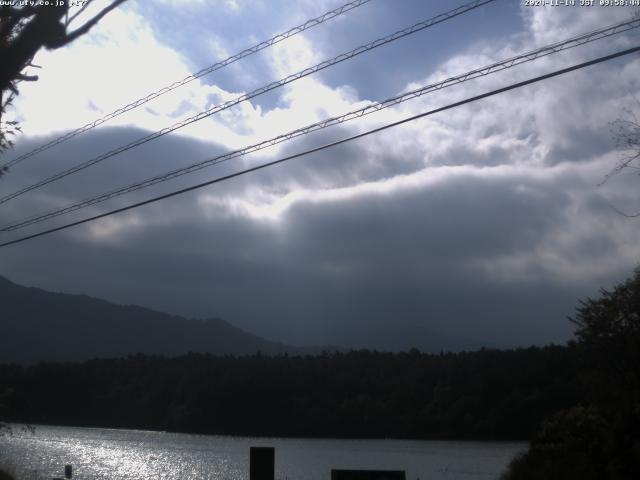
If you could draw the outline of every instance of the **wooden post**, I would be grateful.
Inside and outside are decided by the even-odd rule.
[[[250,447],[250,480],[274,480],[275,472],[275,449],[272,447]]]
[[[359,470],[337,469],[331,469],[331,480],[406,480],[405,471],[401,470]]]

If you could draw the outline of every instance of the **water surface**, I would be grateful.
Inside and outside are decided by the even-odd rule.
[[[83,480],[129,479],[134,480],[193,480],[200,479],[223,480],[244,480],[249,478],[249,447],[254,446],[271,446],[276,448],[276,480],[330,480],[331,468],[383,469],[406,470],[408,480],[496,480],[513,456],[527,447],[525,443],[499,442],[415,441],[399,440],[336,440],[232,437],[126,430],[37,426],[34,433],[18,432],[0,439],[0,454],[4,463],[8,462],[28,480],[50,479],[55,476],[62,477],[64,463],[74,465],[74,479]]]

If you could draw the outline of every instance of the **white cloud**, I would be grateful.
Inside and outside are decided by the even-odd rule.
[[[320,61],[309,41],[302,35],[297,35],[273,46],[268,52],[272,69],[275,77],[280,78],[312,66]]]
[[[207,216],[225,209],[234,215],[264,222],[281,222],[295,205],[345,202],[372,195],[392,195],[412,189],[428,189],[435,183],[444,184],[462,173],[478,179],[499,176],[521,182],[522,193],[536,198],[535,182],[563,186],[573,174],[580,180],[570,188],[565,224],[543,235],[535,249],[492,258],[478,258],[476,266],[495,278],[523,278],[539,270],[559,278],[577,279],[615,269],[638,254],[632,230],[617,220],[608,220],[591,212],[589,201],[601,195],[594,187],[614,159],[614,153],[591,152],[584,139],[606,130],[629,100],[628,89],[640,93],[640,59],[630,59],[594,67],[409,124],[358,144],[359,157],[346,159],[342,168],[313,165],[315,181],[307,183],[284,173],[275,189],[267,176],[250,188],[231,188],[222,193],[199,195],[200,208]],[[76,127],[95,118],[97,109],[103,114],[157,87],[190,75],[186,61],[176,52],[158,42],[145,19],[130,11],[115,11],[93,33],[65,50],[41,53],[35,61],[45,66],[39,83],[25,86],[17,104],[28,136]],[[296,82],[279,91],[278,106],[264,111],[256,102],[247,102],[181,130],[179,134],[216,142],[234,149],[364,105],[355,85],[331,88],[314,76]],[[408,89],[454,75],[625,17],[628,13],[613,9],[522,9],[528,30],[479,52],[472,50],[453,56],[429,77],[410,84]],[[360,131],[588,58],[608,49],[595,44],[441,91],[355,122],[352,129]],[[196,81],[109,124],[134,125],[156,131],[178,120],[241,94]],[[267,51],[275,79],[321,61],[308,40],[301,34]],[[598,257],[591,262],[576,262],[573,255],[594,231],[612,240],[615,252]],[[130,221],[98,228],[94,233],[101,238],[120,234]],[[287,147],[283,145],[262,153],[260,159],[277,157]],[[411,161],[417,162],[408,173],[400,167]],[[371,173],[375,167],[385,167],[384,175]],[[147,220],[138,219],[133,223],[140,228]],[[341,176],[348,168],[357,174]],[[584,158],[571,158],[572,151]]]
[[[459,168],[478,175],[508,175],[522,182],[522,190],[531,192],[531,183],[543,180],[549,188],[567,189],[570,201],[562,213],[567,222],[541,236],[536,249],[492,258],[477,258],[485,274],[498,278],[532,278],[536,273],[567,282],[604,277],[635,262],[638,256],[637,241],[633,226],[610,210],[603,214],[594,213],[590,204],[595,198],[604,205],[608,191],[595,187],[615,160],[612,141],[609,153],[601,154],[582,144],[587,136],[607,133],[609,122],[618,116],[629,99],[629,92],[611,85],[627,85],[636,90],[640,76],[640,61],[632,58],[578,72],[414,123],[367,141],[362,148],[370,156],[383,150],[394,163],[409,155],[422,157],[424,168],[412,174],[398,174],[390,178],[369,181],[355,176],[353,184],[305,188],[294,182],[283,182],[276,193],[256,187],[224,201],[235,214],[268,221],[281,221],[292,207],[300,203],[346,202],[358,197],[375,194],[388,195],[411,188],[428,188],[432,181],[447,182]],[[606,47],[596,44],[539,61],[498,75],[443,91],[362,122],[359,128],[418,112],[522,79],[557,69],[607,51]],[[549,8],[524,13],[530,27],[528,34],[520,35],[523,45],[540,45],[618,21],[628,15],[614,9],[591,11],[556,16]],[[409,87],[427,83],[514,55],[519,48],[502,45],[481,55],[470,53],[452,58],[430,77]],[[289,90],[288,109],[266,113],[273,119],[279,114],[286,118],[310,121],[321,86],[310,81]],[[611,249],[587,261],[580,257],[594,235],[611,241]],[[336,111],[357,105],[353,97],[335,98]],[[505,166],[489,168],[477,163],[479,159]],[[291,111],[306,112],[308,117],[291,117]],[[634,201],[634,195],[623,197],[625,201]],[[572,159],[571,150],[582,157]],[[615,39],[608,44],[625,44]],[[330,97],[338,92],[325,90]]]
[[[38,82],[21,84],[21,93],[16,102],[16,109],[20,114],[26,135],[38,135],[75,128],[96,118],[96,109],[102,115],[146,94],[151,90],[165,85],[190,74],[189,70],[176,52],[159,44],[144,19],[129,11],[114,10],[89,35],[82,37],[65,49],[39,52],[33,62],[42,66],[41,78]],[[153,123],[142,108],[111,124]],[[174,110],[180,97],[173,98],[169,95],[150,105],[157,110]]]

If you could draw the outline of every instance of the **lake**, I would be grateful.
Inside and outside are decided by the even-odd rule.
[[[160,432],[106,429],[36,426],[34,433],[17,431],[11,436],[0,437],[0,462],[13,468],[28,480],[50,479],[63,476],[64,464],[72,464],[74,468],[74,479],[189,480],[201,479],[224,480],[243,480],[249,478],[249,447],[254,446],[275,446],[276,480],[329,480],[331,468],[387,469],[407,471],[407,480],[481,480],[497,479],[512,457],[525,449],[527,444],[518,442],[469,442],[447,441],[290,439],[286,438],[259,438],[195,435]]]

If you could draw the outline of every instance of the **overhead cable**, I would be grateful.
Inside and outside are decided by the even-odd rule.
[[[5,247],[93,221],[156,202],[237,177],[298,158],[342,144],[428,116],[480,100],[560,75],[640,51],[640,45],[592,60],[513,84],[479,95],[422,113],[337,141],[333,142],[302,152],[249,168],[159,196],[100,214],[33,234],[6,242],[0,244],[0,247]]]
[[[497,0],[476,0],[464,5],[381,38],[313,66],[305,69],[245,94],[201,112],[188,118],[98,156],[57,173],[45,179],[22,188],[10,194],[0,197],[0,205],[23,194],[78,172],[114,156],[159,138],[167,134],[232,107],[238,104],[295,81],[374,49],[425,29]]]
[[[258,143],[158,175],[71,204],[10,223],[0,227],[1,232],[12,231],[87,207],[129,193],[203,169],[223,162],[261,150],[312,132],[359,118],[438,90],[494,73],[556,53],[633,29],[640,27],[640,18],[636,18],[558,42],[455,76],[424,86],[367,106],[305,126]]]
[[[155,91],[95,120],[50,141],[0,166],[0,169],[9,168],[25,160],[64,142],[72,138],[95,128],[110,120],[149,102],[188,83],[229,65],[235,62],[276,44],[299,33],[321,24],[331,19],[346,13],[371,1],[372,0],[354,0],[290,29],[220,61],[169,85]]]

